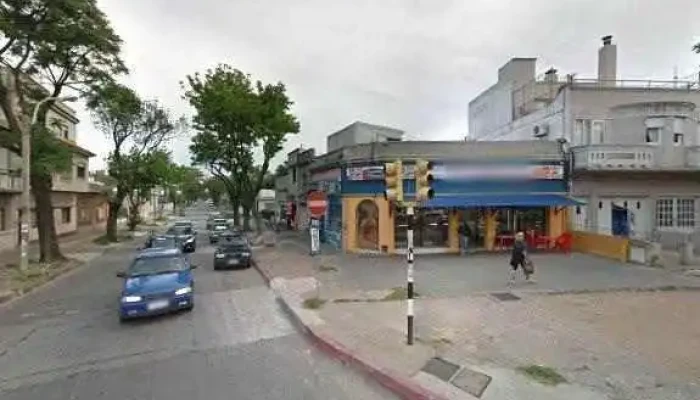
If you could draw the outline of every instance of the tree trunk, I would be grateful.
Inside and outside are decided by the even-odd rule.
[[[110,201],[109,205],[108,218],[106,228],[106,237],[108,241],[113,242],[118,242],[117,231],[118,215],[121,203]]]
[[[238,227],[241,226],[240,222],[240,203],[236,200],[231,200],[231,206],[233,214],[234,222],[234,226]]]
[[[128,221],[128,228],[130,232],[134,232],[136,228],[140,222],[140,215],[138,207],[130,207],[130,209]]]
[[[34,196],[38,231],[39,235],[40,262],[50,262],[65,259],[60,249],[55,223],[54,214],[54,210],[51,198],[52,182],[51,174],[31,173],[31,188]]]
[[[243,207],[243,230],[247,232],[251,231],[250,220],[250,210],[245,204]]]

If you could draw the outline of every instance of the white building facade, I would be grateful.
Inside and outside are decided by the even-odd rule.
[[[573,229],[659,240],[666,246],[673,246],[689,235],[700,245],[697,216],[700,209],[700,181],[695,178],[700,171],[700,81],[700,77],[693,80],[649,81],[619,80],[616,73],[617,49],[610,36],[605,36],[598,57],[598,78],[582,79],[569,75],[561,80],[553,68],[538,79],[535,75],[536,58],[514,58],[499,70],[498,82],[469,103],[469,134],[471,140],[556,140],[562,144],[562,151],[571,155],[572,194],[586,205],[574,208],[570,214]]]

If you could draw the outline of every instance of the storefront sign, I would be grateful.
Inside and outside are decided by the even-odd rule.
[[[526,179],[559,180],[564,178],[564,171],[563,166],[559,165],[483,165],[479,166],[449,165],[437,165],[433,170],[433,174],[436,179],[447,180],[486,180],[491,179],[495,180],[504,179]]]
[[[467,165],[446,164],[433,167],[433,175],[436,179],[447,180],[497,180],[502,179],[506,180],[517,179],[560,180],[564,178],[564,168],[560,165]],[[383,166],[366,166],[362,167],[349,167],[346,171],[346,178],[351,181],[357,181],[380,180],[384,179],[384,173]],[[414,179],[414,164],[403,165],[403,179]]]
[[[384,166],[364,166],[362,167],[348,167],[346,170],[346,176],[347,180],[354,181],[383,180],[384,176]]]

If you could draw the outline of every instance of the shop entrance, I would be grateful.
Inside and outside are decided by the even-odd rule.
[[[414,248],[449,248],[449,211],[446,209],[415,209]],[[405,209],[396,210],[395,221],[395,236],[396,248],[407,248],[408,244],[407,239],[407,234],[408,222]]]

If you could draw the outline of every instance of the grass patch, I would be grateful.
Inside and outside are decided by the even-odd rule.
[[[518,367],[517,370],[528,377],[544,385],[555,386],[563,383],[567,383],[567,380],[553,368],[537,365],[530,365],[528,366]]]
[[[321,308],[326,301],[317,297],[306,299],[303,302],[303,307],[307,309],[317,309]]]
[[[398,301],[403,300],[407,298],[407,289],[404,287],[396,287],[391,290],[392,291],[380,300],[385,301]],[[415,298],[419,297],[418,293],[414,291],[413,296]]]
[[[318,267],[320,272],[331,272],[338,271],[338,270],[335,266],[331,265],[327,265],[323,264]]]

